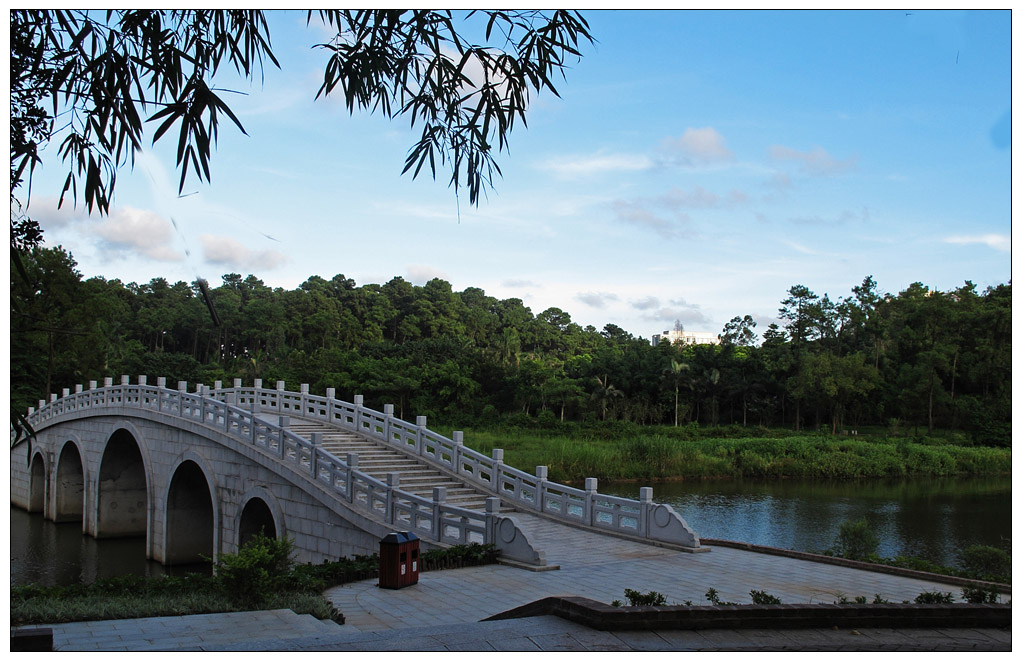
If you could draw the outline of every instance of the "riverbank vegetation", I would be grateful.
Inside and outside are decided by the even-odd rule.
[[[757,333],[757,321],[740,312],[719,331],[720,344],[653,343],[613,324],[582,327],[554,306],[535,314],[518,298],[499,300],[472,286],[459,293],[441,278],[416,286],[397,276],[384,284],[357,285],[351,278],[313,276],[293,290],[270,288],[254,275],[226,274],[218,286],[155,279],[141,284],[81,277],[72,256],[62,249],[37,247],[19,256],[26,275],[12,273],[11,408],[16,415],[62,388],[123,374],[207,384],[259,378],[270,388],[280,379],[293,389],[306,382],[314,395],[333,387],[341,400],[361,394],[372,409],[393,402],[398,418],[427,415],[431,426],[508,427],[525,420],[541,425],[562,422],[617,430],[617,422],[646,427],[709,428],[715,436],[731,436],[731,428],[783,430],[790,435],[810,430],[837,436],[870,430],[888,437],[912,439],[899,450],[912,466],[966,462],[946,448],[935,450],[934,437],[988,447],[1011,445],[1011,284],[979,289],[969,282],[946,292],[915,283],[896,295],[882,292],[871,276],[835,299],[798,284],[783,292],[775,323]],[[675,436],[660,430],[633,442],[632,454],[699,456],[702,474],[776,474],[784,464],[799,465],[801,448],[761,454],[763,461],[724,446],[664,448]],[[831,474],[852,461],[855,473],[891,473],[890,460],[874,456],[876,448],[841,439],[848,447],[833,459],[799,470],[803,474]]]
[[[488,455],[494,448],[504,449],[504,463],[532,472],[534,466],[547,465],[551,481],[578,483],[589,477],[618,481],[649,480],[767,478],[840,479],[1011,474],[1011,452],[1009,448],[975,446],[966,438],[949,439],[945,437],[834,436],[824,433],[802,433],[735,426],[712,429],[693,425],[652,427],[623,422],[589,425],[555,422],[546,427],[531,425],[465,430],[465,445]]]
[[[43,586],[36,584],[11,587],[11,625],[19,625],[183,615],[270,609],[289,609],[299,614],[310,614],[320,619],[332,618],[343,623],[343,618],[321,594],[327,587],[377,577],[379,566],[378,555],[360,556],[314,565],[294,564],[292,541],[256,536],[236,554],[225,554],[219,558],[214,575],[193,574],[153,578],[131,575],[101,579],[93,583],[62,586]],[[468,544],[441,550],[424,551],[420,556],[420,572],[495,563],[496,553],[492,545]]]

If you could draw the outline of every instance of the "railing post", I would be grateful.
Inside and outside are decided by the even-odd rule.
[[[497,497],[487,497],[485,505],[485,521],[484,544],[494,544],[497,542],[496,531],[497,518],[500,511],[500,499]]]
[[[67,388],[63,388],[62,391],[61,397],[64,398],[68,397],[70,394],[70,390]]]
[[[464,435],[463,431],[453,431],[452,436],[453,447],[452,466],[455,473],[460,477],[462,473],[462,453],[464,446]]]
[[[310,454],[310,470],[313,481],[318,481],[318,469],[317,471],[318,454],[322,441],[322,432],[312,432],[310,435],[310,443],[312,447]]]
[[[104,388],[108,387],[112,387],[113,383],[113,381],[112,377],[104,377]]]
[[[139,386],[143,386],[147,385],[147,375],[138,375],[138,377],[137,382]]]
[[[94,380],[90,380],[88,386],[89,390],[93,390],[97,389],[97,381]]]
[[[308,404],[309,384],[305,383],[300,385],[300,415],[305,416],[308,408]]]
[[[327,422],[332,424],[334,419],[334,404],[336,392],[335,388],[331,387],[326,389],[326,412]]]
[[[443,521],[441,508],[446,500],[446,487],[433,487],[432,494],[432,516],[433,520],[432,524],[434,541],[441,542],[443,537]]]
[[[127,375],[121,375],[121,384],[122,386],[126,386],[130,385],[130,377]]]
[[[354,418],[355,430],[361,433],[362,427],[362,410],[364,399],[364,395],[358,394],[353,396],[353,402],[355,413]]]
[[[220,380],[215,380],[213,388],[213,391],[218,391],[222,389],[222,381]]]
[[[346,494],[349,502],[354,502],[354,472],[358,469],[359,457],[357,453],[348,453],[346,456],[346,462],[348,469],[346,476]]]
[[[185,415],[185,396],[187,393],[187,381],[178,381],[178,412],[179,416],[184,417]]]
[[[416,453],[422,456],[424,449],[424,433],[427,423],[427,416],[416,416],[416,423],[417,428],[416,433]]]
[[[276,381],[277,401],[277,408],[278,412],[283,412],[283,394],[285,391],[285,381],[281,380]]]
[[[385,404],[383,411],[384,415],[383,432],[384,438],[387,444],[391,444],[392,442],[391,426],[394,410],[394,404]]]
[[[653,488],[649,487],[641,487],[639,494],[639,519],[637,532],[641,537],[648,538],[650,531],[650,518],[653,506],[652,497]]]
[[[279,430],[279,452],[282,459],[285,454],[285,438],[286,432],[290,424],[290,420],[288,416],[278,416]]]
[[[503,461],[503,449],[495,448],[492,452],[492,457],[494,462],[493,469],[491,472],[491,487],[500,494],[500,478],[502,473]]]
[[[262,379],[254,379],[253,386],[253,399],[251,405],[251,410],[253,418],[261,413],[261,404],[260,391],[262,387]]]
[[[595,497],[597,493],[597,478],[585,478],[585,496],[583,518],[586,525],[592,526],[594,523]]]
[[[544,465],[536,467],[536,473],[537,480],[535,500],[535,504],[541,514],[544,511],[545,501],[545,496],[547,487],[548,467]]]
[[[395,519],[394,510],[396,499],[394,491],[399,488],[400,482],[400,473],[387,473],[386,478],[387,490],[386,494],[385,517],[386,523],[393,524]]]

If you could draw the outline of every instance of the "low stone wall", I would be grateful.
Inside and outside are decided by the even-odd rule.
[[[701,543],[707,546],[719,546],[827,564],[924,580],[931,580],[946,584],[983,589],[1006,595],[1011,595],[1011,585],[915,570],[848,559],[841,557],[818,554],[734,541],[702,538]]]
[[[736,629],[893,628],[1009,628],[1011,624],[1011,606],[1007,604],[792,604],[764,605],[747,604],[710,606],[636,606],[616,607],[582,597],[566,596],[545,598],[485,619],[495,620],[552,615],[598,630],[681,630]]]

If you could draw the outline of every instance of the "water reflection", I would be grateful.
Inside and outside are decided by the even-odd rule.
[[[39,583],[45,585],[64,585],[78,583],[90,583],[100,578],[124,575],[157,576],[168,574],[180,575],[189,571],[210,572],[209,564],[167,568],[145,558],[145,537],[98,540],[82,533],[82,523],[55,523],[43,519],[42,514],[31,514],[11,505],[11,584]]]
[[[733,540],[803,551],[820,551],[832,547],[842,522],[865,517],[875,528],[882,541],[878,550],[882,556],[909,555],[927,558],[942,564],[957,565],[957,553],[967,545],[984,544],[1010,549],[1011,524],[1011,478],[974,479],[919,479],[908,481],[806,482],[784,480],[763,482],[731,481],[662,483],[654,486],[654,500],[671,504],[701,537]],[[11,585],[35,582],[50,584],[88,583],[104,577],[127,574],[149,576],[196,571],[210,572],[210,565],[166,568],[145,558],[145,538],[97,540],[82,533],[80,523],[55,523],[11,506]],[[600,492],[637,499],[641,484],[602,483]]]
[[[966,546],[980,543],[1009,549],[1011,530],[1011,477],[988,478],[918,479],[903,481],[802,482],[786,480],[768,481],[678,482],[654,485],[654,500],[671,504],[701,537],[732,540],[805,551],[821,551],[833,546],[842,522],[865,517],[875,528],[881,540],[878,551],[881,556],[910,555],[923,557],[942,564],[957,565],[957,553]],[[601,483],[600,492],[636,498],[641,484]]]

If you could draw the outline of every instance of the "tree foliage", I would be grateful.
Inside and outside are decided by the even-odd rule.
[[[143,285],[99,278],[82,279],[71,256],[62,249],[34,249],[25,255],[29,280],[12,279],[11,295],[18,313],[12,315],[12,412],[24,411],[60,388],[120,374],[158,376],[204,384],[235,379],[309,383],[313,393],[332,387],[345,400],[361,393],[374,409],[392,402],[400,418],[427,415],[434,421],[470,425],[482,420],[553,424],[560,421],[627,421],[642,424],[754,425],[818,430],[836,435],[866,428],[894,435],[941,432],[988,445],[1009,444],[1011,423],[1011,284],[978,290],[970,283],[949,292],[934,292],[916,283],[897,295],[879,294],[869,312],[823,328],[799,345],[802,357],[796,363],[791,329],[768,327],[761,345],[654,345],[614,325],[582,328],[560,307],[534,313],[519,299],[498,299],[473,286],[459,292],[439,278],[417,286],[397,277],[383,284],[358,285],[347,276],[311,277],[292,291],[269,287],[254,275],[225,274],[220,285],[207,287],[221,324],[212,323],[199,283],[170,282],[158,277]]]
[[[256,10],[67,10],[23,9],[11,11],[11,189],[13,209],[17,187],[30,179],[45,144],[59,140],[58,152],[69,170],[60,196],[104,213],[110,208],[119,167],[132,162],[150,132],[154,142],[169,134],[176,137],[181,191],[190,175],[207,182],[211,179],[210,161],[223,117],[244,133],[242,124],[224,99],[223,70],[230,69],[243,81],[261,74],[265,65],[277,66],[266,13]],[[484,11],[456,17],[449,11],[321,10],[307,14],[336,31],[336,37],[318,46],[329,54],[317,97],[340,91],[350,112],[365,110],[393,117],[405,116],[422,133],[410,150],[403,170],[417,176],[427,164],[434,178],[438,162],[451,170],[450,184],[457,190],[466,185],[472,205],[500,171],[494,154],[507,150],[509,135],[517,123],[524,124],[531,91],[557,93],[555,83],[572,58],[580,58],[582,45],[593,41],[586,20],[575,11]],[[12,210],[12,248],[30,247],[39,241],[39,226]]]

